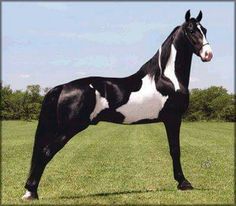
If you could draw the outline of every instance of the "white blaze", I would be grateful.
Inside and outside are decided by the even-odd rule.
[[[169,58],[165,68],[164,75],[170,79],[174,85],[175,89],[176,92],[179,88],[180,89],[178,80],[177,79],[175,72],[175,64],[176,56],[177,52],[173,44],[172,43],[171,48],[170,56]]]
[[[121,113],[125,116],[124,123],[131,123],[144,119],[154,119],[158,117],[159,113],[164,106],[165,103],[168,98],[168,96],[164,96],[159,92],[156,89],[155,80],[154,82],[154,77],[152,78],[148,75],[146,75],[142,80],[142,85],[139,91],[133,92],[131,94],[127,103],[116,109],[116,111]]]
[[[210,61],[213,55],[212,54],[212,50],[202,30],[200,25],[197,26],[197,27],[201,33],[203,37],[203,46],[201,50],[200,51],[200,55],[202,59],[202,60],[206,61]]]
[[[202,30],[200,25],[197,25],[197,27],[200,31],[203,37],[203,45],[208,43],[208,41],[207,41],[205,36]]]

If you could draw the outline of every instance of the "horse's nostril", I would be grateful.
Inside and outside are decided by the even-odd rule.
[[[214,57],[213,56],[213,53],[211,51],[209,54],[210,58]]]

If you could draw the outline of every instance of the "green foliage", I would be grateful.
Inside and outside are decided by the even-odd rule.
[[[223,121],[235,121],[235,96],[227,93],[227,90],[222,87],[212,86],[212,87],[205,89],[193,89],[190,94],[190,103],[189,108],[186,114],[185,115],[185,120],[192,121],[206,121],[210,120]]]
[[[21,90],[12,91],[12,90],[9,85],[1,88],[1,116],[0,114],[1,119],[9,120],[10,119],[14,120],[21,119],[27,120],[38,119],[39,114],[43,98],[44,97],[39,94],[41,89],[39,85],[28,85],[26,91],[19,91]]]
[[[206,89],[192,89],[190,93],[190,103],[189,108],[187,112],[184,116],[185,121],[207,121],[211,120],[218,121],[236,121],[235,112],[235,95],[229,94],[228,95],[227,90],[222,87],[213,86]],[[0,118],[7,120],[11,119],[13,120],[22,119],[27,120],[38,119],[43,98],[43,95],[40,94],[42,88],[38,85],[28,85],[26,91],[22,91],[18,90],[14,91],[8,85],[1,88],[1,103],[0,107],[1,111]],[[48,92],[51,88],[43,88],[44,93]]]
[[[233,105],[226,105],[228,106],[224,107],[221,113],[221,117],[220,115],[221,119],[222,119],[226,121],[234,121],[234,122],[236,121],[235,110],[235,106]]]
[[[40,111],[43,98],[44,97],[40,95],[40,90],[41,90],[39,85],[30,85],[26,87],[28,88],[27,89],[24,95],[23,108],[23,119],[29,120],[34,119],[38,119]]]

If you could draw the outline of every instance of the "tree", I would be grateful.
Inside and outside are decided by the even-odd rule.
[[[43,98],[44,97],[40,95],[40,86],[38,85],[30,85],[28,86],[26,91],[19,91],[21,90],[12,91],[9,85],[8,85],[1,88],[1,119],[23,119],[25,120],[38,119],[39,114]]]
[[[222,87],[211,86],[210,88],[201,90],[202,89],[195,89],[191,90],[190,97],[190,104],[189,109],[186,115],[185,114],[185,119],[190,121],[209,120],[218,120],[231,121],[235,115],[234,108],[235,103],[233,97],[232,99],[232,95],[228,94],[226,89]]]
[[[43,98],[40,94],[41,89],[40,86],[41,85],[31,85],[27,86],[26,92],[25,92],[23,100],[23,113],[22,118],[26,120],[37,119],[38,119],[41,106]]]
[[[11,119],[13,117],[12,104],[11,97],[13,92],[10,87],[10,85],[8,85],[4,87],[1,86],[1,103],[0,107],[1,111],[1,119]]]

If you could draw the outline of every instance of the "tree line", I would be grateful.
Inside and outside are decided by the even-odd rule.
[[[222,87],[213,86],[206,89],[192,89],[190,92],[190,102],[188,110],[184,116],[184,120],[189,121],[236,121],[235,112],[235,94],[229,94],[226,89]],[[41,89],[40,85],[28,85],[25,91],[19,90],[13,91],[9,85],[6,86],[2,86],[0,91],[1,93],[1,104],[0,106],[1,112],[0,116],[1,120],[38,120],[41,106],[44,96],[50,88]]]

